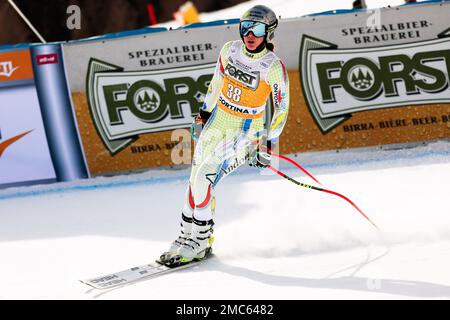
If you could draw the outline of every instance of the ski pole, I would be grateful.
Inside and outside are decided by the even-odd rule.
[[[293,160],[285,156],[278,154],[274,153],[272,150],[268,149],[268,153],[276,157],[280,158],[289,162],[298,168],[312,179],[317,183],[320,185],[322,185],[316,178],[305,169],[299,164]]]
[[[288,180],[299,186],[307,188],[314,190],[320,191],[334,195],[339,197],[345,200],[349,203],[361,214],[379,231],[380,231],[379,227],[373,222],[370,219],[367,215],[363,213],[361,209],[347,197],[337,192],[330,190],[324,188],[318,187],[300,182],[288,176],[270,165],[267,167],[279,175]]]

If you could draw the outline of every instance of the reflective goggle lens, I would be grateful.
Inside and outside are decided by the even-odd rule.
[[[262,23],[258,22],[248,21],[242,21],[240,25],[240,32],[243,37],[247,36],[251,31],[253,33],[255,37],[261,37],[266,35],[266,25]]]

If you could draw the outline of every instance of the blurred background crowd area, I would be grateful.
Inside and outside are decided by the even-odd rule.
[[[47,42],[75,40],[105,34],[137,29],[159,24],[173,20],[180,20],[180,24],[199,22],[197,13],[215,11],[230,7],[247,1],[243,0],[194,0],[186,2],[186,0],[119,0],[97,1],[85,0],[1,0],[0,5],[0,45],[37,42],[41,42],[34,32],[27,25],[24,20],[13,7],[12,1]],[[67,28],[67,22],[69,14],[68,9],[71,5],[76,5],[82,14],[82,28]],[[367,8],[365,0],[346,1],[347,6],[342,6],[343,2],[336,2],[340,9],[348,9],[352,7],[356,9]],[[405,0],[405,2],[417,2],[414,0]]]
[[[47,42],[72,40],[141,28],[174,19],[174,15],[187,0],[113,0],[103,1],[81,0],[14,0],[15,5],[20,9]],[[11,44],[33,42],[39,42],[39,40],[22,19],[7,0],[1,0],[0,5],[0,44]],[[203,0],[195,0],[191,2],[199,12],[208,12],[223,9],[245,1],[243,0],[223,0],[219,1]],[[82,14],[82,28],[70,30],[66,26],[68,16],[67,8],[72,5],[78,5]]]

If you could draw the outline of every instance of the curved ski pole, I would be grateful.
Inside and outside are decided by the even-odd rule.
[[[298,168],[303,172],[317,183],[320,185],[322,185],[316,178],[300,165],[298,163],[291,159],[285,156],[278,154],[274,153],[272,150],[268,149],[268,153],[276,157],[280,158],[289,162]]]
[[[268,168],[284,178],[294,183],[299,186],[323,192],[335,195],[345,200],[349,203],[361,214],[379,231],[380,231],[379,227],[373,222],[370,219],[367,215],[363,213],[361,209],[354,204],[350,199],[343,195],[337,192],[330,190],[328,190],[324,188],[318,187],[300,182],[288,176],[282,172],[269,165]]]

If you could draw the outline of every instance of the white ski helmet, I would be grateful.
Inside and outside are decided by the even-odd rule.
[[[240,22],[247,21],[261,22],[267,25],[267,34],[266,38],[269,43],[274,37],[274,31],[278,24],[278,20],[274,11],[267,7],[263,5],[256,5],[244,13],[240,19]]]

